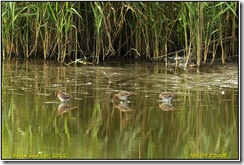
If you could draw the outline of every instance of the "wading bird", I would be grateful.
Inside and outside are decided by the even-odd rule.
[[[56,95],[59,99],[61,102],[65,102],[73,98],[74,97],[70,94],[63,92],[59,89],[57,90],[56,91]]]

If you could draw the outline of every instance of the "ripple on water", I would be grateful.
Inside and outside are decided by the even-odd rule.
[[[89,158],[108,158],[112,152],[119,156],[123,155],[126,159],[125,153],[133,153],[135,157],[139,155],[146,159],[141,153],[150,151],[151,158],[161,158],[165,155],[173,158],[177,152],[181,156],[188,153],[179,153],[177,149],[183,146],[188,146],[187,152],[198,131],[201,139],[210,139],[207,147],[200,145],[199,150],[207,152],[211,145],[219,151],[232,147],[234,154],[237,149],[234,144],[238,144],[238,131],[237,127],[238,111],[238,77],[236,69],[230,68],[216,69],[208,72],[202,71],[201,75],[196,71],[192,73],[177,74],[166,72],[161,64],[129,65],[114,67],[61,67],[51,66],[47,68],[40,64],[37,78],[29,72],[17,70],[11,75],[3,72],[2,83],[2,101],[3,130],[2,134],[5,146],[4,151],[11,157],[10,149],[18,146],[20,151],[25,151],[30,141],[35,141],[32,148],[35,153],[40,152],[40,147],[44,148],[50,143],[48,150],[63,151],[64,146],[59,144],[65,144],[69,148],[74,148],[77,153],[84,153],[83,158],[87,156],[86,152],[92,153]],[[61,103],[54,94],[57,87],[75,96],[75,98],[66,103],[78,108],[74,111],[69,111],[58,116],[55,112]],[[128,107],[120,106],[115,110],[112,100],[113,94],[121,90],[133,91],[136,94],[127,99]],[[165,91],[173,92],[177,95],[168,106],[160,103],[158,94]],[[15,132],[18,127],[32,134],[24,139],[9,140],[9,131],[13,137],[19,137]],[[29,71],[36,70],[37,66],[30,63]],[[133,111],[122,113],[123,108],[133,109]],[[104,147],[112,149],[100,154]],[[67,155],[74,155],[74,152],[67,150]],[[170,154],[165,148],[174,148]],[[41,136],[42,140],[36,140],[41,134],[49,136]],[[222,145],[218,145],[214,139],[220,141]],[[14,74],[20,76],[11,78]],[[2,65],[5,69],[10,66]],[[133,150],[139,146],[139,150]],[[182,139],[177,137],[186,137]],[[144,143],[149,145],[143,146]]]

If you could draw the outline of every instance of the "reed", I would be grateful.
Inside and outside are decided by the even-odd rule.
[[[232,59],[238,52],[238,2],[46,2],[42,3],[38,2],[2,2],[2,55],[3,59],[9,59],[12,57],[20,57],[24,58],[39,57],[46,59],[55,59],[63,64],[67,60],[75,61],[88,60],[97,64],[103,61],[115,58],[120,58],[145,59],[158,61],[164,58],[167,64],[167,57],[176,55],[171,52],[177,52],[179,56],[184,56],[188,57],[190,62],[194,62],[199,66],[209,61],[212,64],[218,57],[225,64],[227,58]],[[184,54],[180,53],[184,49]]]

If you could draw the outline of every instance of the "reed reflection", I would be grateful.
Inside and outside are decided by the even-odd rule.
[[[133,121],[135,114],[135,110],[130,107],[128,103],[124,101],[121,101],[117,104],[113,104],[113,108],[119,110],[119,115],[120,121],[119,119],[120,123],[119,121],[120,125],[119,123],[120,128],[120,132],[123,133],[124,131],[127,132],[127,129],[130,124],[129,120],[130,121]]]

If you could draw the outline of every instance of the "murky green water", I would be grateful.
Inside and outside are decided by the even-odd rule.
[[[239,153],[239,118],[238,95],[238,65],[230,64],[223,66],[208,67],[198,70],[194,68],[190,69],[185,73],[171,69],[165,69],[164,64],[123,64],[115,63],[104,66],[90,66],[68,67],[46,62],[22,62],[13,60],[2,64],[2,159],[164,159],[238,159]],[[111,102],[113,94],[122,89],[136,93],[128,99],[127,103],[122,103],[118,101]],[[62,105],[55,96],[55,90],[59,88],[75,96],[76,99],[70,101]],[[173,92],[178,95],[172,100],[172,105],[160,103],[158,95],[165,91]]]

